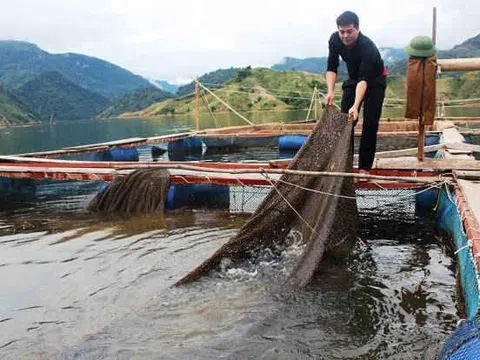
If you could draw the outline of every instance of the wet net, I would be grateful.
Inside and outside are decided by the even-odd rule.
[[[96,195],[87,206],[88,210],[94,212],[113,213],[134,214],[160,212],[164,212],[166,196],[169,186],[169,172],[165,169],[141,169],[133,172],[125,177],[118,177],[113,180],[110,185]]]
[[[444,344],[438,358],[440,360],[471,360],[480,358],[480,318],[478,315],[474,318],[460,323],[456,330],[450,335]]]
[[[336,255],[347,253],[354,243],[358,219],[353,178],[344,176],[338,177],[328,176],[320,177],[292,174],[284,174],[273,187],[247,223],[241,228],[239,232],[203,263],[176,283],[180,285],[197,279],[219,265],[222,259],[239,260],[246,259],[256,250],[282,244],[290,232],[299,233],[306,246],[290,277],[292,285],[302,287],[308,285],[326,251]],[[294,158],[289,169],[315,171],[344,172],[352,172],[353,164],[352,139],[352,124],[347,121],[347,116],[332,108],[324,110],[322,119],[317,123],[307,141]]]

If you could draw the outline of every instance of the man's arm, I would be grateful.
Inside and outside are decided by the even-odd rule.
[[[349,109],[348,116],[349,121],[354,121],[358,119],[358,111],[363,100],[367,89],[367,82],[368,81],[362,80],[361,81],[357,83],[356,88],[354,105]]]
[[[335,85],[337,77],[337,73],[332,71],[327,71],[326,76],[326,80],[328,92],[325,98],[325,103],[328,105],[333,105]]]
[[[326,78],[327,88],[328,92],[325,98],[325,103],[328,105],[333,105],[334,99],[334,93],[335,85],[337,77],[337,71],[339,63],[339,56],[337,48],[335,44],[337,34],[333,33],[329,40],[329,51],[327,65],[327,69]]]

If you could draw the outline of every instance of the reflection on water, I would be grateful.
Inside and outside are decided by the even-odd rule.
[[[247,359],[251,358],[274,359],[310,358],[317,359],[421,359],[426,350],[439,344],[455,326],[458,319],[453,264],[435,233],[432,219],[416,217],[414,202],[410,201],[399,204],[358,194],[362,216],[362,241],[345,262],[326,260],[312,285],[304,291],[293,293],[283,285],[292,261],[299,253],[298,245],[276,251],[259,254],[257,258],[215,273],[190,286],[171,288],[173,283],[206,258],[237,231],[247,219],[244,215],[196,211],[167,212],[165,216],[101,217],[84,212],[84,205],[99,187],[99,183],[44,182],[36,187],[35,197],[0,212],[0,346],[3,356],[10,358],[136,358],[193,359],[218,358]]]

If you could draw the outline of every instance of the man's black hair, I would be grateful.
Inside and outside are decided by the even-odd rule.
[[[359,26],[359,19],[357,15],[353,12],[349,11],[345,11],[339,16],[338,17],[336,21],[338,27],[339,26],[345,26],[353,24],[354,26],[358,28]]]

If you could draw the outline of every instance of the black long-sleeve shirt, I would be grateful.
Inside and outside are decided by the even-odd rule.
[[[374,43],[367,37],[360,33],[356,42],[353,47],[349,48],[344,45],[340,38],[338,32],[334,32],[330,38],[329,43],[329,51],[327,71],[331,71],[336,73],[339,63],[339,55],[346,62],[350,83],[355,84],[360,81],[365,80],[369,87],[380,85],[385,87],[384,64],[379,51]]]

